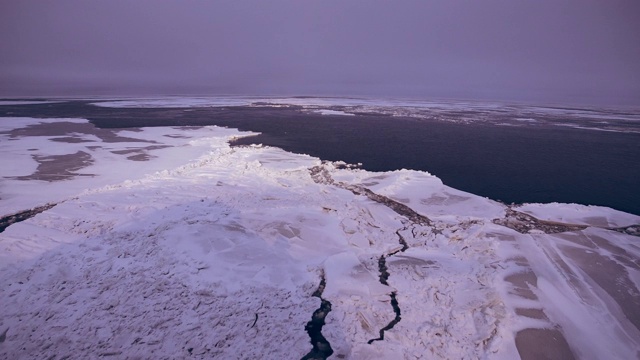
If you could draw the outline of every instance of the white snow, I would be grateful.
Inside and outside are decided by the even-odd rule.
[[[89,122],[84,119],[43,119],[21,118],[0,118],[0,150],[4,156],[0,157],[0,197],[2,201],[0,214],[5,215],[48,203],[61,201],[88,189],[140,178],[158,171],[173,168],[210,151],[215,146],[226,142],[225,134],[245,136],[250,133],[241,134],[234,130],[227,130],[213,127],[201,128],[177,128],[165,127],[143,128],[139,131],[121,130],[116,132],[117,136],[125,137],[131,140],[115,142],[106,141],[91,134],[68,134],[84,142],[67,142],[55,141],[59,136],[21,136],[14,138],[2,133],[40,124],[69,123],[71,130],[74,124],[85,124]],[[39,165],[33,156],[46,157],[73,154],[81,150],[90,155],[95,163],[75,172],[86,176],[77,176],[64,181],[20,180],[15,177],[32,175]],[[145,161],[128,160],[129,156],[146,153],[150,158]]]
[[[626,213],[605,207],[597,206],[591,206],[576,204],[551,203],[547,204],[541,204],[529,203],[517,207],[517,210],[534,216],[542,220],[546,220],[559,221],[567,223],[590,225],[604,227],[624,227],[637,224],[640,224],[640,216]]]
[[[318,109],[320,110],[315,110],[313,111],[322,115],[335,115],[350,116],[354,116],[354,114],[347,113],[343,111],[334,110],[324,109]]]
[[[305,326],[321,302],[314,294],[323,276],[327,283],[321,296],[333,304],[322,331],[334,350],[333,359],[450,359],[454,358],[511,359],[520,357],[514,341],[524,329],[557,329],[578,358],[635,358],[640,344],[634,301],[640,303],[637,237],[598,228],[558,234],[521,234],[491,221],[505,216],[505,205],[445,186],[438,178],[423,172],[405,170],[377,173],[322,164],[319,159],[262,146],[230,148],[227,139],[249,134],[215,127],[196,128],[144,128],[139,131],[118,131],[117,135],[135,140],[111,143],[85,132],[76,136],[88,142],[57,142],[46,136],[0,137],[4,158],[0,192],[0,216],[54,201],[58,206],[9,227],[0,235],[0,332],[0,358],[98,358],[173,358],[276,359],[301,358],[312,349]],[[608,209],[562,204],[529,204],[516,209],[543,219],[604,227],[637,224],[638,217]],[[77,172],[94,176],[57,181],[19,180],[11,178],[33,172],[37,166],[31,155],[72,154],[80,150],[90,153],[95,163]],[[348,190],[350,185],[359,185],[430,218],[432,224],[415,224],[389,206]],[[370,343],[395,316],[389,296],[395,292],[402,318],[381,340]],[[131,161],[118,150],[140,150],[157,157],[145,161]],[[321,165],[335,183],[314,179],[308,169]],[[388,286],[380,281],[379,261],[385,258]],[[20,128],[42,120],[2,120]],[[523,308],[544,314],[539,318],[518,314]],[[606,269],[615,269],[610,280],[615,289],[608,289]],[[161,149],[143,150],[150,145],[169,145]],[[598,259],[601,267],[593,268],[591,259]],[[400,235],[409,247],[403,252]],[[526,276],[526,282],[518,283],[518,276]]]

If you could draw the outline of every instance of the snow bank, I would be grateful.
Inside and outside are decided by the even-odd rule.
[[[610,208],[598,206],[591,206],[576,204],[572,204],[551,203],[549,204],[524,204],[516,208],[517,210],[534,216],[542,220],[547,220],[604,227],[624,227],[632,225],[640,224],[640,216],[622,212]]]

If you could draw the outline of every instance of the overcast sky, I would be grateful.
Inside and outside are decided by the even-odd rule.
[[[47,1],[1,0],[0,5],[0,95],[175,94],[218,94],[361,95],[428,98],[434,97],[518,100],[585,103],[640,105],[640,1],[636,0],[424,0],[418,1],[278,0],[188,1],[146,0],[65,0]]]

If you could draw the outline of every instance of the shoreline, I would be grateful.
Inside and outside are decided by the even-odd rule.
[[[640,170],[630,165],[640,156],[640,134],[603,132],[556,126],[536,125],[535,129],[483,123],[460,124],[443,121],[361,113],[355,116],[323,115],[307,111],[298,105],[280,108],[254,106],[199,108],[109,108],[90,105],[91,101],[70,101],[44,104],[0,106],[0,116],[69,117],[86,118],[102,132],[151,126],[197,126],[214,125],[261,133],[253,137],[232,141],[234,145],[261,144],[278,147],[291,152],[308,154],[330,161],[344,161],[348,163],[362,163],[364,169],[375,171],[390,171],[404,168],[425,171],[441,178],[449,186],[507,203],[573,203],[604,206],[640,215],[640,195],[633,180],[640,177]]]

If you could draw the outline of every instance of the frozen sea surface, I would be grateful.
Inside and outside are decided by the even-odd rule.
[[[552,203],[509,206],[449,187],[430,173],[410,170],[374,172],[266,146],[229,147],[228,140],[252,133],[209,126],[100,129],[81,119],[21,119],[3,127],[3,169],[1,213],[8,214],[48,203],[56,206],[8,227],[0,236],[0,358],[180,358],[269,359],[302,358],[314,349],[305,328],[324,302],[330,303],[321,332],[328,343],[315,344],[333,359],[449,359],[453,358],[530,359],[632,359],[640,356],[640,282],[639,217],[604,207]],[[51,169],[69,176],[51,179]],[[89,153],[91,161],[76,158],[79,152]]]

